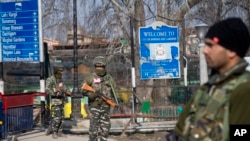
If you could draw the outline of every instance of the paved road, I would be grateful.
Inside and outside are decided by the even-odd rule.
[[[17,137],[17,140],[10,140],[6,139],[1,141],[52,141],[56,140],[61,141],[88,141],[88,134],[89,122],[90,121],[87,119],[77,121],[71,120],[65,120],[63,125],[63,129],[66,133],[70,133],[65,135],[67,136],[56,139],[53,139],[51,135],[46,137],[45,132],[46,131],[41,131],[41,128],[35,129],[31,132],[22,133],[20,136],[8,136],[9,138],[12,137]],[[140,123],[140,125],[136,124],[130,124],[125,132],[130,133],[145,133],[159,131],[166,131],[173,128],[175,126],[176,122],[177,121],[164,121],[160,122],[148,122]],[[111,133],[118,134],[116,133],[121,133],[125,126],[128,122],[129,118],[119,118],[117,119],[111,119]],[[112,136],[107,140],[110,141],[121,141],[121,139],[117,138],[112,138]]]
[[[57,141],[55,140],[60,141],[88,141],[88,134],[66,134],[65,137],[60,137],[57,139],[53,139],[51,135],[47,136],[46,137],[45,132],[27,132],[29,133],[25,133],[18,136],[12,136],[8,138],[10,139],[12,137],[17,137],[17,140],[15,141],[19,140],[17,141]],[[108,139],[108,141],[117,141],[119,140],[112,139]],[[4,139],[3,141],[8,141],[8,139]]]
[[[71,121],[65,122],[65,126],[64,131],[69,132],[69,134],[66,134],[66,137],[61,137],[57,139],[53,139],[51,135],[46,137],[45,132],[46,131],[41,131],[41,129],[34,129],[33,131],[29,132],[23,133],[19,136],[8,136],[8,138],[15,137],[17,137],[17,140],[8,140],[6,139],[2,141],[6,141],[55,141],[55,140],[62,141],[88,141],[88,128],[89,122],[88,120],[84,120],[77,123],[75,123]],[[155,122],[141,123],[141,126],[135,125],[137,126],[133,126],[133,124],[127,128],[129,129],[125,130],[131,133],[135,133],[134,129],[135,130],[139,133],[144,133],[156,131],[165,131],[174,127],[175,123],[176,122],[171,121],[165,122]],[[121,133],[121,130],[124,129],[124,124],[128,122],[123,120],[125,119],[121,119],[117,120],[112,120],[112,125],[111,132],[114,133]],[[122,141],[117,138],[112,138],[112,137],[107,140],[109,141]]]

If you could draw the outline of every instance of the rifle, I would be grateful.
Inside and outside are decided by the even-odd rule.
[[[56,91],[59,95],[63,95],[66,94],[68,96],[72,95],[70,94],[72,93],[65,90],[63,82],[60,82],[57,87],[56,87],[54,91]]]
[[[92,87],[85,83],[84,83],[81,88],[82,90],[86,90],[92,92],[94,92],[96,94],[101,98],[107,103],[111,106],[114,107],[118,106],[112,99],[106,96],[99,92],[96,92]]]
[[[55,92],[56,90],[58,94],[66,94],[67,96],[71,96],[71,92],[65,91],[64,89],[58,88],[54,88],[56,89]]]

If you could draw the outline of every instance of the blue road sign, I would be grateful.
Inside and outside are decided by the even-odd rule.
[[[2,32],[2,37],[8,37],[19,36],[17,37],[23,36],[23,37],[32,35],[36,36],[32,38],[37,38],[38,34],[38,30],[32,30],[34,31],[30,30],[28,31],[14,31],[16,32],[10,31],[2,31],[1,34]]]
[[[139,31],[140,55],[140,77],[142,80],[145,79],[169,79],[180,78],[181,74],[180,73],[179,47],[179,30],[177,26],[168,26],[165,24],[161,22],[154,22],[151,26],[145,27],[140,27]]]
[[[26,1],[0,2],[0,15],[1,21],[0,19],[1,41],[1,50],[2,62],[39,62],[39,55],[40,57],[39,48],[39,25],[38,0],[24,0]]]

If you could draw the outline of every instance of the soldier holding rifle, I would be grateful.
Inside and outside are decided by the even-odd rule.
[[[50,96],[51,102],[50,126],[46,134],[48,135],[52,132],[53,132],[52,137],[55,139],[63,135],[62,132],[62,125],[64,114],[64,104],[66,101],[67,100],[67,96],[71,95],[71,92],[68,91],[67,87],[63,84],[62,79],[62,73],[64,69],[63,67],[59,66],[55,66],[54,69],[54,75],[50,76],[46,81],[46,87],[45,89],[49,96]]]
[[[100,141],[107,141],[111,125],[110,124],[110,113],[111,107],[119,105],[118,104],[118,102],[120,98],[115,91],[116,87],[114,80],[111,75],[107,73],[106,68],[106,58],[102,56],[94,57],[93,64],[95,68],[95,72],[91,73],[88,77],[85,78],[81,87],[81,91],[84,95],[88,97],[89,109],[90,124],[89,133],[89,141],[96,141],[98,140],[98,136],[100,136]],[[85,87],[88,86],[90,87]]]

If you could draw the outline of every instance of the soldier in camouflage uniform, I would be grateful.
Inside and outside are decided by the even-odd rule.
[[[52,136],[53,138],[57,138],[58,136],[62,136],[62,125],[64,114],[64,103],[67,97],[66,96],[66,95],[70,95],[70,93],[62,81],[62,73],[64,69],[64,68],[59,66],[55,66],[54,69],[54,75],[50,76],[46,81],[46,87],[45,89],[47,94],[49,94],[51,101],[51,123],[50,127],[47,132],[47,135],[51,133],[51,132],[53,133]]]
[[[223,20],[216,23],[210,27],[205,37],[205,46],[203,50],[208,66],[212,69],[210,79],[198,89],[189,102],[180,116],[174,131],[166,137],[170,141],[175,141],[178,136],[180,140],[187,141],[229,141],[229,131],[230,125],[236,124],[237,125],[243,124],[250,125],[250,109],[245,107],[250,107],[250,101],[249,103],[250,95],[249,93],[250,89],[250,72],[245,70],[248,64],[244,59],[250,44],[250,37],[248,29],[241,19],[237,18],[230,18]],[[173,136],[175,133],[177,136]]]
[[[96,94],[97,93],[102,93],[104,95],[110,98],[113,98],[114,102],[115,96],[119,101],[119,95],[116,95],[115,88],[116,90],[116,85],[111,75],[106,72],[106,58],[102,56],[99,56],[95,58],[94,57],[93,64],[95,67],[95,72],[90,74],[87,78],[84,79],[83,84],[86,83],[95,89],[96,91],[96,93],[85,91],[86,90],[81,90],[83,94],[84,95],[88,96],[89,110],[90,123],[89,134],[89,141],[96,141],[98,140],[98,136],[100,136],[100,141],[107,141],[111,125],[110,124],[110,110],[111,108],[109,104],[107,103],[101,98]]]

